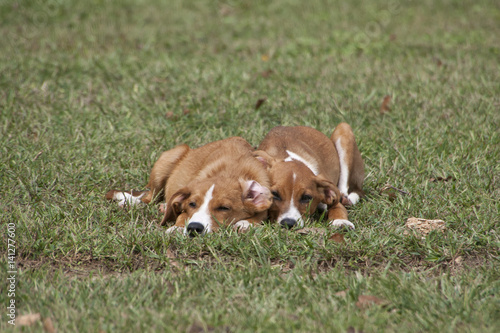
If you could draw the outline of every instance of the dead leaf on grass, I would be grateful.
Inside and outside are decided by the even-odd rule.
[[[398,194],[405,195],[409,195],[409,192],[404,191],[395,187],[391,185],[388,184],[384,186],[379,192],[380,195],[384,194],[388,196],[391,201],[395,199],[396,198]]]
[[[255,105],[255,110],[258,110],[266,100],[268,98],[262,98],[258,100]]]
[[[16,324],[20,326],[30,326],[40,320],[41,320],[41,316],[40,313],[35,313],[33,314],[32,313],[28,314],[19,316],[16,320]]]
[[[434,230],[438,230],[442,232],[446,231],[446,226],[444,221],[439,219],[433,220],[429,220],[421,218],[411,217],[406,220],[405,227],[410,230],[405,230],[403,234],[405,235],[409,235],[411,230],[422,234],[422,239],[425,239],[425,236]]]
[[[380,114],[384,114],[390,111],[389,103],[390,103],[392,98],[390,95],[386,95],[384,98],[382,103],[380,107]]]
[[[451,176],[447,176],[449,177],[444,178],[446,177],[433,177],[428,180],[431,182],[436,182],[440,181],[445,182],[452,180],[455,180],[455,178]]]
[[[48,317],[43,320],[43,327],[46,332],[51,333],[55,333],[56,331],[52,322],[51,318],[49,317]]]
[[[344,235],[339,233],[333,233],[329,238],[329,240],[332,240],[337,243],[345,243]]]
[[[267,70],[263,72],[259,75],[261,75],[261,77],[266,78],[270,76],[270,75],[274,73],[274,71],[270,69],[268,70]]]
[[[349,289],[345,289],[347,290],[340,291],[334,294],[335,296],[340,297],[346,297],[347,295],[347,293]]]
[[[356,301],[356,306],[361,309],[364,309],[370,306],[375,305],[387,305],[388,302],[386,300],[370,295],[359,295],[357,303]]]

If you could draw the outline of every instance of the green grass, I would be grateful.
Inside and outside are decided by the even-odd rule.
[[[202,332],[345,332],[353,329],[366,332],[497,332],[500,328],[499,212],[500,182],[500,6],[494,1],[392,1],[351,2],[329,1],[63,1],[2,2],[0,9],[0,216],[2,228],[0,248],[1,331],[12,329],[7,322],[7,223],[14,223],[18,267],[16,293],[17,315],[36,313],[51,318],[58,332],[135,331]],[[157,223],[160,216],[155,206],[123,210],[103,199],[108,189],[141,189],[146,183],[151,166],[162,151],[184,142],[193,147],[238,134],[254,145],[275,125],[310,125],[329,135],[339,121],[351,123],[365,161],[367,198],[348,211],[356,230],[345,232],[345,244],[334,243],[320,216],[309,224],[325,233],[305,235],[266,225],[241,235],[229,231],[194,239],[166,235]],[[445,233],[432,232],[424,241],[417,235],[403,235],[405,219],[412,216],[446,221]],[[355,302],[365,294],[383,299],[383,304],[360,309]],[[392,198],[380,190],[387,184],[410,193]],[[392,95],[389,111],[382,115],[379,108],[385,95]],[[41,331],[40,322],[13,331]],[[431,178],[450,176],[452,180],[431,182]],[[254,106],[261,97],[267,99],[257,111]]]

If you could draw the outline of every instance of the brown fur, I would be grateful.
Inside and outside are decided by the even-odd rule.
[[[337,186],[340,178],[340,162],[335,143],[340,137],[342,147],[346,154],[346,160],[349,171],[348,185],[349,193],[356,192],[361,198],[364,194],[362,188],[364,177],[364,168],[362,159],[356,144],[352,130],[348,124],[340,123],[332,134],[331,138],[312,128],[300,126],[294,127],[275,127],[265,137],[255,154],[267,166],[271,182],[271,190],[273,194],[278,194],[280,198],[274,198],[269,214],[271,219],[275,220],[282,214],[288,211],[293,192],[293,201],[302,216],[307,213],[313,213],[321,202],[328,206],[328,219],[332,221],[338,219],[347,220],[347,211],[342,203],[349,203],[347,197],[348,193],[341,194]],[[308,162],[317,171],[316,175],[302,162],[296,160],[285,161],[289,156],[287,150],[293,152]],[[311,201],[300,200],[311,196]],[[292,179],[295,173],[295,180]]]
[[[215,184],[212,201],[209,206],[213,221],[212,226],[214,231],[222,224],[230,224],[237,221],[246,220],[253,224],[259,223],[267,217],[267,210],[271,204],[271,197],[268,190],[270,183],[266,170],[258,160],[252,155],[253,149],[250,144],[240,137],[233,137],[223,140],[213,142],[196,149],[191,149],[186,145],[181,145],[163,153],[152,168],[148,185],[150,189],[141,199],[145,203],[164,201],[167,203],[161,225],[165,225],[169,221],[176,221],[175,226],[184,227],[186,221],[195,213],[208,189]],[[253,181],[259,183],[267,191],[256,193]],[[106,198],[113,198],[113,191],[109,191]],[[188,203],[197,203],[197,208],[192,208]]]

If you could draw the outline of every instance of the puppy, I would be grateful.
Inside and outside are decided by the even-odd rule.
[[[285,227],[304,227],[304,215],[314,213],[318,207],[328,211],[329,224],[333,226],[345,225],[354,228],[353,224],[348,220],[347,211],[344,205],[354,205],[364,194],[362,188],[364,177],[364,165],[351,128],[347,123],[341,123],[336,128],[330,138],[315,129],[300,126],[294,127],[275,127],[267,134],[254,154],[259,159],[267,166],[271,181],[271,190],[273,197],[273,203],[269,211],[270,220],[276,221]]]
[[[265,167],[253,155],[253,149],[250,144],[240,137],[234,137],[214,142],[192,150],[185,144],[164,152],[153,166],[147,187],[151,190],[139,192],[127,192],[111,190],[106,195],[106,199],[119,201],[119,205],[165,201],[165,213],[160,225],[164,225],[169,221],[175,221],[175,225],[169,228],[167,232],[182,230],[187,235],[205,234],[216,231],[221,226],[234,224],[235,227],[245,229],[266,219],[267,211],[272,204],[269,179]]]

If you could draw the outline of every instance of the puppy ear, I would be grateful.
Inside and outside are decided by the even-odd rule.
[[[262,150],[258,150],[253,152],[253,156],[258,160],[267,168],[271,168],[272,166],[276,161],[276,159],[271,156],[266,152]]]
[[[165,213],[160,225],[166,225],[169,220],[173,220],[182,213],[182,203],[189,197],[191,193],[187,188],[183,188],[177,192],[171,197],[166,206]]]
[[[239,180],[242,187],[242,199],[244,204],[251,204],[256,211],[263,211],[268,210],[272,203],[272,198],[270,190],[266,187],[253,180]]]
[[[339,201],[341,197],[340,191],[339,191],[337,186],[332,182],[326,179],[320,175],[316,177],[316,182],[318,189],[319,190],[323,192],[324,196],[324,201],[327,205],[332,206],[336,205]]]

